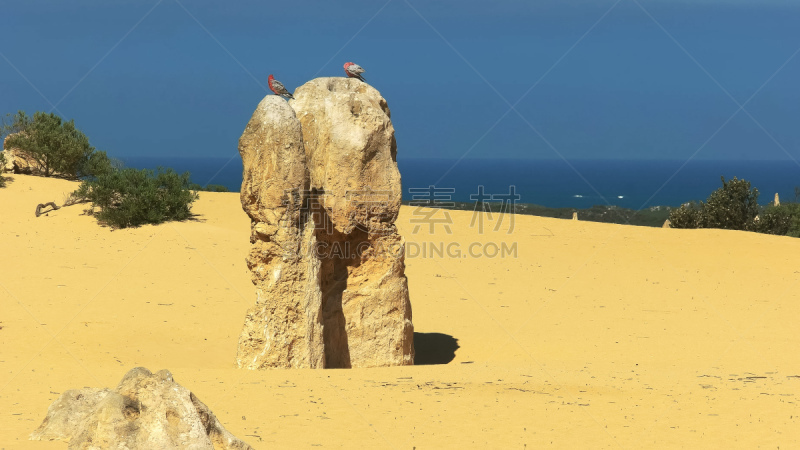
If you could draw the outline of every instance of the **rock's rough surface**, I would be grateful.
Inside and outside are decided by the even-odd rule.
[[[779,194],[776,191],[774,198],[773,206],[779,206],[780,204]]]
[[[40,174],[38,163],[28,154],[20,149],[16,148],[10,148],[8,144],[9,139],[15,134],[13,133],[6,136],[3,143],[3,154],[5,161],[5,167],[0,167],[0,173],[4,172],[11,172],[21,174]]]
[[[277,226],[282,217],[276,213],[284,214],[292,205],[285,201],[286,191],[295,190],[301,193],[308,188],[309,180],[303,144],[303,137],[300,123],[297,119],[294,110],[280,97],[269,95],[260,102],[247,125],[239,141],[239,149],[244,168],[241,195],[242,204],[245,211],[253,220]]]
[[[50,406],[43,422],[29,437],[33,440],[68,440],[70,449],[225,449],[236,450],[253,449],[249,445],[235,437],[222,426],[211,411],[189,390],[174,381],[170,372],[165,369],[154,374],[142,367],[133,369],[126,374],[115,390],[88,388],[66,391]]]
[[[396,144],[388,107],[378,91],[357,79],[321,78],[310,81],[295,91],[295,99],[287,103],[275,96],[268,96],[259,106],[241,138],[239,149],[246,167],[241,202],[253,221],[253,249],[247,259],[257,291],[257,304],[248,311],[236,361],[240,367],[255,368],[278,367],[369,367],[413,364],[413,329],[404,262],[404,242],[394,227],[402,194],[400,175],[396,163]],[[300,162],[306,168],[305,177],[292,176]]]
[[[320,273],[323,309],[326,367],[363,367],[409,365],[413,363],[413,329],[404,262],[403,242],[394,225],[399,209],[402,195],[401,178],[396,162],[397,145],[387,103],[377,90],[359,80],[343,78],[319,78],[308,82],[295,91],[295,99],[290,102],[302,124],[304,144],[308,161],[312,191],[324,193],[313,198],[318,242],[325,244]]]
[[[324,203],[330,219],[339,231],[349,234],[360,222],[377,221],[393,224],[399,211],[402,195],[400,174],[396,162],[397,145],[387,103],[376,89],[357,79],[331,77],[314,79],[299,87],[290,103],[302,125],[304,143],[312,186],[324,190]]]
[[[7,172],[13,172],[13,165],[12,156],[10,151],[5,150],[0,152],[0,174]]]
[[[270,367],[323,368],[324,362],[321,310],[321,297],[317,275],[320,263],[313,255],[315,240],[314,221],[302,211],[309,192],[309,179],[302,139],[301,126],[292,108],[281,97],[269,95],[258,106],[240,139],[239,148],[244,168],[241,198],[243,208],[251,218],[251,250],[246,260],[256,286],[257,300],[255,305],[248,310],[243,330],[240,336],[237,354],[237,366],[253,369]]]

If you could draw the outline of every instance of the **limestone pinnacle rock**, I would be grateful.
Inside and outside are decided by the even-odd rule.
[[[776,191],[774,198],[774,206],[779,206],[780,204],[779,194]]]
[[[324,206],[336,229],[349,234],[357,225],[364,225],[367,220],[393,224],[398,214],[402,198],[401,179],[396,160],[397,146],[387,103],[376,89],[356,79],[331,77],[314,79],[299,87],[295,92],[295,99],[289,102],[302,124],[304,145],[308,161],[312,187],[324,190]],[[372,205],[381,207],[371,208],[374,214],[368,218],[364,216]]]
[[[268,95],[258,106],[240,139],[239,148],[244,167],[241,200],[243,208],[251,219],[251,249],[246,261],[256,288],[256,304],[248,310],[237,350],[237,366],[251,369],[274,367],[301,368],[324,367],[324,358],[322,338],[321,298],[318,276],[320,261],[313,257],[315,245],[315,225],[311,217],[302,210],[309,194],[309,179],[300,123],[288,103],[280,97]]]
[[[209,408],[187,389],[174,381],[171,373],[164,369],[155,374],[140,366],[129,371],[115,389],[86,388],[66,391],[49,407],[44,421],[30,436],[30,440],[63,440],[69,442],[69,449],[165,449],[252,450],[251,446],[235,437],[223,427]]]
[[[354,78],[317,78],[298,88],[289,103],[270,95],[259,104],[241,138],[239,148],[244,164],[241,204],[252,220],[251,251],[247,260],[256,289],[256,304],[247,313],[237,352],[237,366],[245,368],[338,368],[413,365],[413,328],[404,261],[404,241],[394,225],[402,197],[401,179],[396,160],[397,145],[387,103],[376,89]]]

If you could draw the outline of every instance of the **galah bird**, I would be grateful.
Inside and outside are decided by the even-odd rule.
[[[268,77],[268,84],[270,89],[277,95],[282,97],[289,98],[293,99],[294,98],[291,93],[287,90],[283,84],[277,80],[276,81],[271,73]]]
[[[357,78],[363,82],[365,82],[365,78],[361,74],[366,71],[360,66],[352,62],[348,62],[344,64],[344,69],[347,76],[351,78]]]

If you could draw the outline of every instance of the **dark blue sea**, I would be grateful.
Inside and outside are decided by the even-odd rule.
[[[792,161],[719,161],[695,160],[684,165],[684,161],[577,160],[566,162],[559,160],[503,160],[465,159],[457,163],[456,160],[399,158],[398,162],[402,177],[405,200],[412,200],[411,188],[435,187],[437,199],[470,202],[470,196],[479,193],[479,186],[483,186],[485,195],[508,195],[511,189],[518,195],[520,203],[530,203],[553,207],[587,208],[596,205],[613,205],[634,209],[640,209],[657,205],[676,206],[691,200],[705,200],[711,192],[721,186],[720,176],[744,178],[760,191],[759,203],[764,204],[771,202],[777,191],[783,201],[795,200],[795,186],[800,186],[800,166]],[[136,157],[122,158],[127,167],[141,168],[170,167],[180,172],[189,171],[193,182],[203,185],[210,184],[224,185],[232,191],[239,191],[242,179],[242,161],[237,155],[232,158],[168,158]]]

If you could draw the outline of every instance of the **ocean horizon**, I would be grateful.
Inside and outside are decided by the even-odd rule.
[[[402,176],[404,200],[412,200],[411,189],[425,189],[434,186],[438,199],[469,203],[483,185],[484,195],[509,195],[510,191],[519,196],[519,203],[535,204],[553,208],[588,208],[595,205],[611,205],[633,209],[642,209],[654,206],[678,206],[682,203],[705,200],[710,193],[721,186],[721,177],[745,179],[760,191],[759,204],[772,202],[775,192],[785,201],[795,201],[795,187],[800,185],[800,165],[792,161],[777,160],[749,161],[729,161],[695,160],[689,162],[664,160],[582,160],[476,159],[444,159],[398,158],[398,165]],[[189,170],[193,182],[204,186],[208,184],[222,185],[234,192],[239,192],[242,181],[242,165],[240,156],[230,158],[120,157],[126,167],[154,169],[159,166],[172,168],[181,173]]]

